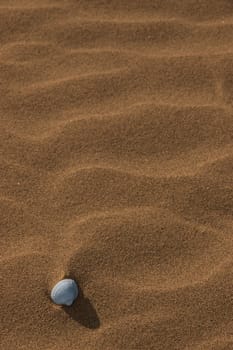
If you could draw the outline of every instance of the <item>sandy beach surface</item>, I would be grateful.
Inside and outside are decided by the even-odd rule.
[[[233,0],[227,0],[24,0],[0,0],[0,298],[0,350],[7,350],[200,350],[233,350],[233,68]],[[50,292],[55,283],[64,277],[74,278],[80,286],[80,296],[72,307],[58,307],[50,301]]]

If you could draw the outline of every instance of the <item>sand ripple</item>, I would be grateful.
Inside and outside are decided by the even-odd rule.
[[[232,249],[233,199],[232,185],[233,157],[232,137],[233,133],[232,113],[233,1],[163,1],[75,0],[31,1],[2,0],[0,6],[0,160],[0,212],[1,255],[0,260],[0,336],[3,349],[97,349],[215,350],[232,349],[233,271]],[[54,283],[65,276],[76,278],[80,282],[81,296],[72,309],[55,307],[50,301],[49,292]]]

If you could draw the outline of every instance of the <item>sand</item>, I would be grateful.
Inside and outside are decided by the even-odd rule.
[[[53,350],[57,349],[104,350],[128,349],[137,350],[233,350],[233,240],[232,236],[233,210],[233,4],[232,0],[139,0],[46,0],[0,0],[0,235],[0,348],[4,350]],[[64,277],[74,278],[80,285],[80,297],[71,308],[55,306],[49,296],[53,285]]]

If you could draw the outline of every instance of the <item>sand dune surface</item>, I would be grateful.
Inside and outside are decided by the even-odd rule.
[[[185,1],[135,0],[0,0],[0,236],[0,348],[6,350],[55,350],[59,349],[108,350],[120,349],[143,350],[233,350],[233,241],[232,237],[233,209],[233,4],[232,0],[189,0]],[[50,299],[50,291],[56,282],[65,277],[74,278],[80,286],[80,296],[71,308],[55,306]]]

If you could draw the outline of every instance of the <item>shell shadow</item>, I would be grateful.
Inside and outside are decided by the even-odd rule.
[[[68,307],[69,306],[63,306],[64,311],[73,319],[78,322],[85,327],[91,329],[96,329],[100,327],[100,320],[95,309],[92,304],[90,300],[84,296],[83,291],[82,291],[79,286],[79,295],[77,299],[72,306]]]

